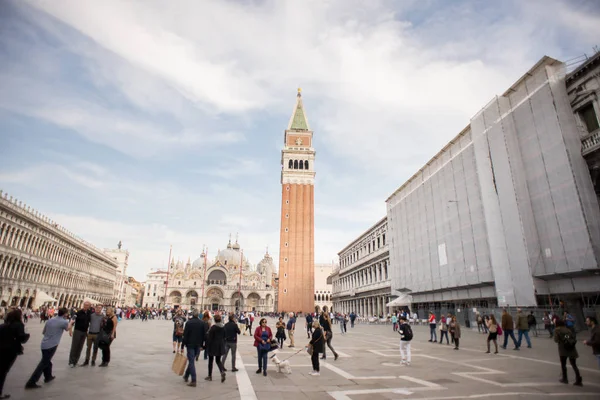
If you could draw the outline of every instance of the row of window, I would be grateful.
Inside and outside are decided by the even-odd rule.
[[[309,168],[309,161],[307,160],[289,160],[288,165],[288,169],[293,169],[308,170]]]
[[[351,288],[355,288],[374,283],[384,281],[389,279],[388,272],[388,265],[387,261],[384,263],[379,263],[358,271],[357,271],[334,282],[334,291],[338,291],[347,290]]]
[[[86,255],[76,253],[73,249],[67,248],[54,243],[50,240],[32,233],[17,226],[13,226],[7,223],[2,223],[0,226],[0,244],[32,255],[47,259],[65,266],[71,268],[87,273],[101,274],[108,278],[112,277],[107,270],[108,268],[103,266],[101,262],[90,258]]]
[[[386,245],[386,236],[384,232],[382,235],[371,241],[359,249],[348,255],[340,258],[341,267],[345,267],[350,265],[357,261],[361,258],[377,250]]]
[[[327,294],[315,294],[315,301],[325,301],[327,302],[331,300],[331,295]]]
[[[112,281],[98,278],[75,271],[62,271],[53,267],[26,260],[22,260],[16,257],[11,257],[0,254],[0,278],[12,279],[45,284],[55,286],[81,290],[85,291],[90,290],[101,293],[112,293],[113,289]]]

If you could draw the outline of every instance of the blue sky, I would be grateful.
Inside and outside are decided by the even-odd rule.
[[[332,262],[341,248],[386,214],[384,200],[463,128],[493,96],[500,94],[544,55],[566,60],[590,52],[600,36],[600,11],[597,1],[540,1],[487,2],[401,1],[362,1],[157,2],[2,1],[0,7],[0,188],[34,207],[99,247],[114,247],[120,239],[131,252],[129,273],[141,280],[150,269],[164,267],[172,243],[176,259],[196,258],[206,244],[211,258],[237,232],[246,256],[256,265],[269,245],[269,252],[278,260],[280,204],[280,151],[298,87],[302,87],[305,107],[315,138],[317,178],[315,200],[316,262]]]

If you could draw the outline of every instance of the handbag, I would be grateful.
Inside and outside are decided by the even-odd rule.
[[[309,344],[306,349],[307,353],[311,356],[313,355],[314,351],[314,344]],[[323,338],[323,333],[316,342],[315,340],[315,344]]]
[[[497,334],[498,336],[502,335],[503,332],[501,327],[499,325],[497,328]]]
[[[111,343],[111,337],[106,331],[102,330],[97,334],[98,347],[100,348],[109,346]]]
[[[182,376],[187,366],[187,357],[180,353],[177,353],[173,361],[172,367],[172,371],[176,374],[180,376]]]

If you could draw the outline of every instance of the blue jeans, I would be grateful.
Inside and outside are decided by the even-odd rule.
[[[260,350],[257,346],[258,364],[258,369],[264,371],[265,373],[267,369],[268,351]]]
[[[191,381],[196,383],[196,370],[195,365],[196,357],[198,357],[201,351],[201,347],[195,347],[193,348],[187,347],[187,351],[188,365],[185,371],[184,375],[184,379],[188,379],[191,375]]]
[[[522,339],[522,338],[524,335],[527,342],[528,347],[531,347],[531,342],[529,336],[529,331],[527,330],[518,329],[518,342],[517,347],[521,347]]]
[[[436,324],[431,324],[430,322],[430,340],[433,341],[437,341]]]
[[[502,347],[506,348],[508,341],[508,340],[509,335],[512,339],[516,348],[520,347],[519,346],[517,341],[514,335],[514,331],[512,330],[504,330],[504,343]]]
[[[52,365],[53,365],[51,361],[56,351],[58,346],[48,349],[42,349],[42,358],[38,365],[29,379],[27,383],[30,384],[36,384],[42,375],[44,375],[45,380],[51,379],[52,375]]]

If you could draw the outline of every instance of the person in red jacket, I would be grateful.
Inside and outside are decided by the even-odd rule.
[[[259,327],[256,328],[254,335],[255,340],[254,345],[257,349],[258,359],[258,370],[255,372],[259,375],[262,370],[264,376],[267,376],[267,356],[270,349],[270,344],[273,337],[271,330],[267,325],[267,321],[264,317],[260,321]]]

